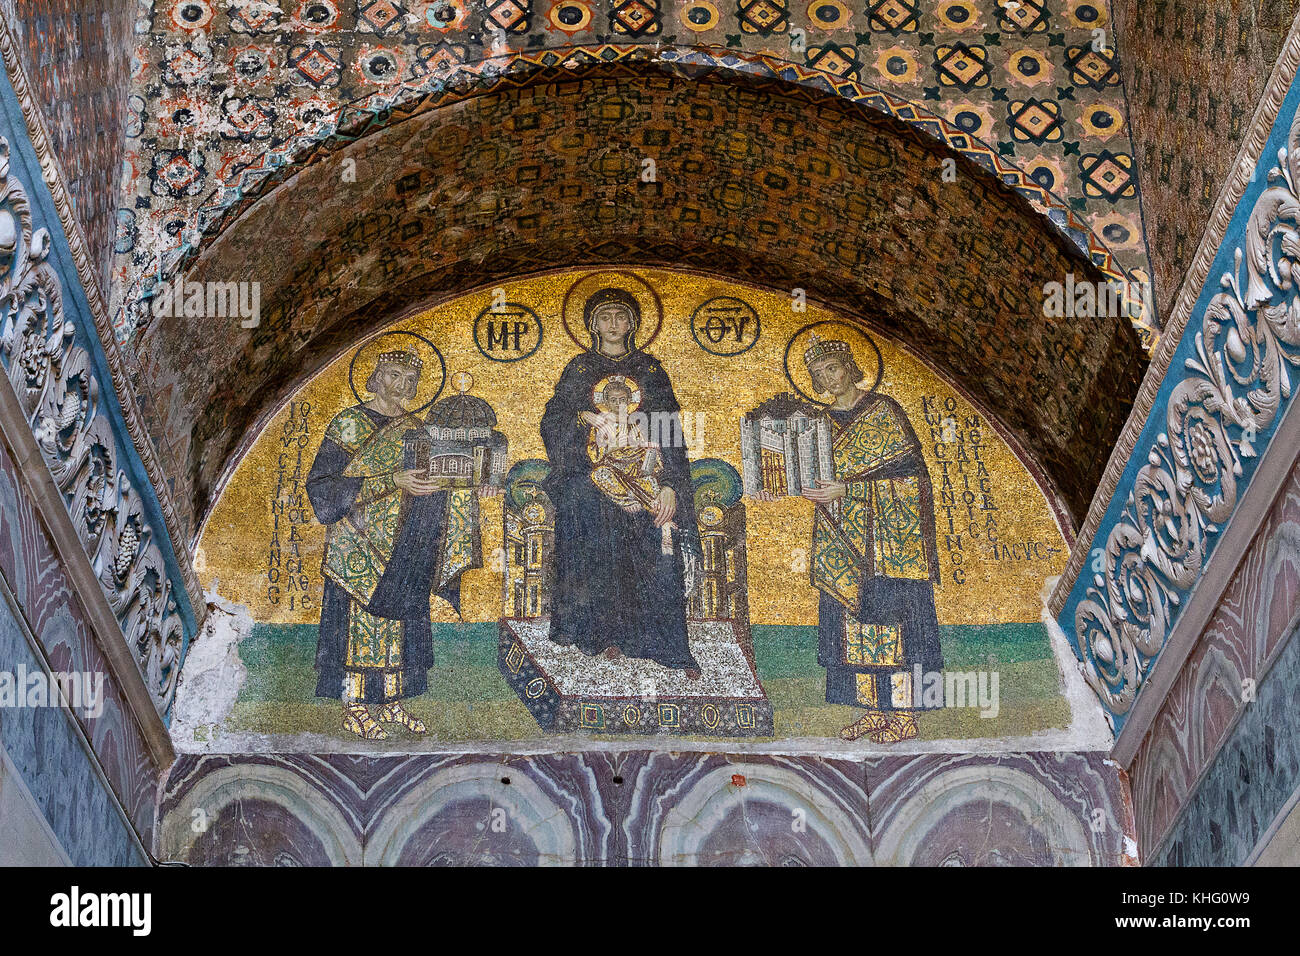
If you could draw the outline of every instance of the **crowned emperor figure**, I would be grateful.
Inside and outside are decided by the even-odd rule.
[[[943,668],[933,589],[939,578],[932,490],[920,442],[898,401],[861,386],[864,376],[847,342],[814,337],[803,358],[816,392],[832,397],[823,414],[829,419],[833,479],[802,490],[803,496],[815,502],[809,578],[818,591],[818,663],[827,670],[826,701],[866,708],[866,714],[841,732],[847,740],[866,736],[877,744],[917,737],[915,667],[926,673]]]
[[[437,595],[459,609],[459,574],[481,563],[476,509],[457,497],[474,496],[474,489],[453,489],[423,468],[410,468],[406,447],[410,434],[426,434],[425,425],[408,407],[416,395],[424,364],[415,350],[399,348],[380,354],[364,389],[374,398],[339,412],[329,424],[305,485],[316,518],[326,525],[321,622],[316,664],[319,677],[316,695],[344,702],[343,729],[367,740],[381,740],[389,736],[382,723],[398,724],[419,735],[427,728],[401,701],[426,692],[429,669],[433,663],[431,596]]]

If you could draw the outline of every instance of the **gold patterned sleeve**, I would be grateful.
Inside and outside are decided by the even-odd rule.
[[[392,474],[384,474],[365,478],[362,483],[360,498],[364,500],[373,500],[393,493],[398,490]]]

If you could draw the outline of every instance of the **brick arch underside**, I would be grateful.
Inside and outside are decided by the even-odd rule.
[[[258,424],[302,383],[357,339],[408,313],[465,292],[549,269],[594,265],[675,265],[782,290],[806,288],[808,296],[896,336],[982,404],[1032,457],[1076,526],[1087,506],[1147,364],[1136,335],[1125,317],[1054,319],[1042,316],[1044,286],[1072,273],[1076,282],[1105,282],[1105,275],[1022,198],[980,167],[898,120],[831,97],[793,96],[773,83],[604,75],[594,72],[568,80],[487,92],[393,123],[281,174],[209,237],[186,271],[188,281],[260,282],[262,322],[247,330],[235,319],[152,318],[139,337],[132,375],[152,437],[176,486],[178,508],[191,538]],[[646,157],[655,159],[654,182],[641,178]],[[957,163],[954,182],[941,175],[945,158]]]

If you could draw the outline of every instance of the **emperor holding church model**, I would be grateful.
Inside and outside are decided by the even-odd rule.
[[[421,385],[429,359],[442,363],[441,355],[422,337],[394,332],[379,341],[392,344],[362,363],[364,347],[353,360],[353,370],[374,364],[362,390],[373,397],[338,412],[329,423],[305,485],[316,519],[326,526],[322,606],[316,666],[319,675],[316,696],[343,700],[343,730],[367,740],[387,739],[384,723],[402,726],[412,734],[425,734],[426,726],[402,701],[425,693],[433,660],[431,597],[441,598],[459,613],[461,574],[482,564],[478,495],[495,495],[505,463],[505,438],[493,430],[495,415],[485,401],[466,394],[473,376],[458,372],[460,394],[435,402],[442,385]],[[421,391],[432,394],[422,406],[417,403]],[[432,406],[424,420],[417,413]]]

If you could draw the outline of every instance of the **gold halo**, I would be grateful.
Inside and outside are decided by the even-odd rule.
[[[793,388],[803,399],[824,407],[830,403],[819,398],[803,360],[806,349],[810,347],[812,334],[816,333],[820,339],[839,339],[847,342],[858,366],[864,373],[864,380],[858,384],[869,392],[877,388],[883,375],[883,358],[873,339],[859,326],[844,320],[830,319],[812,323],[797,331],[790,339],[786,349],[784,361],[786,377]]]
[[[565,295],[562,308],[563,325],[567,334],[584,352],[592,349],[592,338],[585,325],[583,314],[586,303],[590,296],[605,288],[618,288],[630,293],[637,301],[641,310],[641,322],[631,344],[632,350],[646,350],[657,336],[663,323],[663,307],[657,292],[646,280],[632,272],[624,270],[602,270],[585,275],[573,283]]]
[[[414,349],[423,362],[415,397],[411,402],[408,412],[415,414],[427,409],[440,396],[446,381],[446,366],[441,352],[427,339],[417,333],[405,331],[395,331],[381,334],[360,346],[353,355],[349,368],[349,385],[358,402],[364,404],[363,388],[358,388],[358,383],[363,386],[373,371],[378,357],[381,353],[401,348]]]
[[[613,410],[604,400],[604,392],[609,385],[616,383],[624,385],[631,393],[627,409],[629,413],[637,411],[641,406],[642,393],[638,384],[634,380],[623,375],[613,375],[600,380],[593,389],[592,398],[593,403],[601,412],[608,412]]]

